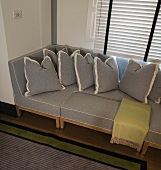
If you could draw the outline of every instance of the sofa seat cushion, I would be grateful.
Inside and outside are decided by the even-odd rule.
[[[108,99],[115,100],[121,102],[123,98],[126,98],[130,100],[136,101],[138,101],[127,94],[119,90],[113,90],[106,92],[95,94],[94,94],[95,88],[93,85],[92,87],[91,87],[87,89],[83,90],[83,94],[84,93],[92,94],[98,96]]]
[[[119,107],[120,103],[121,102],[106,99],[98,96],[85,93],[75,92],[76,93],[72,93],[68,100],[62,105],[61,110],[61,117],[67,119],[71,120],[88,125],[92,125],[106,130],[110,130],[111,132],[113,125],[113,121],[116,113]]]
[[[149,103],[152,107],[151,117],[150,124],[150,129],[146,138],[146,142],[147,141],[161,145],[161,127],[160,125],[161,121],[160,123],[161,117],[161,104],[158,104],[151,100],[149,100]]]
[[[75,84],[70,86],[69,86],[65,88],[65,90],[50,92],[40,94],[28,97],[25,97],[25,96],[17,98],[17,100],[16,104],[22,107],[30,109],[36,111],[41,112],[55,116],[60,116],[60,108],[62,104],[66,101],[73,91],[78,91],[77,85]]]

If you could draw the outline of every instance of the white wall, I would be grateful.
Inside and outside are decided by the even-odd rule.
[[[67,44],[72,46],[88,48],[89,49],[93,49],[94,43],[86,40],[86,30],[87,22],[88,6],[89,0],[58,0],[57,3],[58,16],[57,17],[57,43],[60,44]]]
[[[0,29],[0,59],[1,57],[0,64],[0,101],[8,103],[13,103],[13,94],[11,86],[10,77],[8,69],[8,60],[36,50],[43,47],[51,44],[51,0],[0,0]],[[22,19],[13,19],[13,10],[22,10]]]
[[[8,56],[6,40],[5,32],[4,27],[3,17],[1,5],[1,0],[0,2],[0,101],[1,101],[13,104],[14,102],[12,89],[11,84],[9,73],[8,64]]]
[[[50,0],[2,0],[2,8],[4,20],[7,44],[9,59],[12,59],[24,54],[31,52],[40,48],[47,45],[51,44],[51,29],[50,31],[51,26],[50,22],[51,18],[50,11],[51,11]],[[15,10],[22,10],[22,18],[20,19],[13,19],[13,11]]]
[[[51,45],[51,0],[38,0],[41,1],[40,6],[40,28],[41,30],[40,29],[41,39],[41,46],[44,47],[48,45]]]

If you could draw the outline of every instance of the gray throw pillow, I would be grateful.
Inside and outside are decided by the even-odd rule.
[[[27,82],[26,87],[27,91],[25,94],[25,96],[30,96],[41,93],[46,92],[58,90],[60,90],[63,88],[62,85],[61,85],[54,67],[52,62],[49,56],[46,56],[42,62],[41,65],[36,61],[27,57],[24,58],[24,67],[25,75]]]
[[[95,94],[102,92],[110,91],[111,90],[118,89],[118,67],[116,62],[114,58],[112,57],[109,58],[104,61],[106,62],[103,62],[100,58],[96,57],[95,56],[94,63],[95,79],[95,85],[96,91],[95,89]]]
[[[55,49],[54,51],[44,48],[43,51],[43,57],[48,56],[50,57],[53,63],[56,70],[57,70],[58,64],[58,56],[57,55],[59,51],[63,51],[67,53],[68,53],[67,48],[64,47],[63,49],[62,46],[58,52],[58,49]]]
[[[120,90],[126,93],[136,99],[142,102],[147,103],[147,97],[149,94],[152,88],[153,84],[155,80],[156,75],[158,71],[158,64],[149,64],[143,67],[138,63],[136,61],[130,60],[129,61],[129,62],[120,83]]]
[[[46,58],[44,57],[49,56],[51,59],[53,63],[56,70],[57,70],[58,60],[58,58],[56,54],[54,54],[56,53],[51,50],[44,48],[43,51],[43,57]]]
[[[60,51],[58,53],[58,73],[60,81],[62,85],[67,86],[73,84],[77,83],[76,82],[76,78],[74,66],[74,56],[76,53],[80,53],[80,50],[76,50],[69,56],[66,52]]]
[[[74,63],[76,75],[78,87],[79,91],[81,91],[93,85],[94,85],[93,67],[93,64],[94,60],[90,53],[87,53],[84,57],[80,54],[76,54],[74,57]]]
[[[150,93],[148,97],[150,99],[156,102],[156,103],[160,103],[161,101],[161,70],[159,70],[155,80],[154,84]]]

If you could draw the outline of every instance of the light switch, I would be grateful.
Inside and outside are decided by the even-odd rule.
[[[22,18],[22,10],[14,10],[13,13],[13,17],[14,19],[18,19]]]

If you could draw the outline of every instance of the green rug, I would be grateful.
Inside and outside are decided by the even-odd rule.
[[[145,161],[140,160],[132,158],[118,154],[106,151],[100,149],[85,145],[81,144],[65,139],[59,137],[54,135],[48,134],[33,130],[20,126],[5,122],[0,121],[0,131],[9,134],[25,139],[41,144],[49,146],[70,153],[84,157],[93,160],[109,165],[110,165],[124,169],[131,170],[145,170],[147,169]]]

